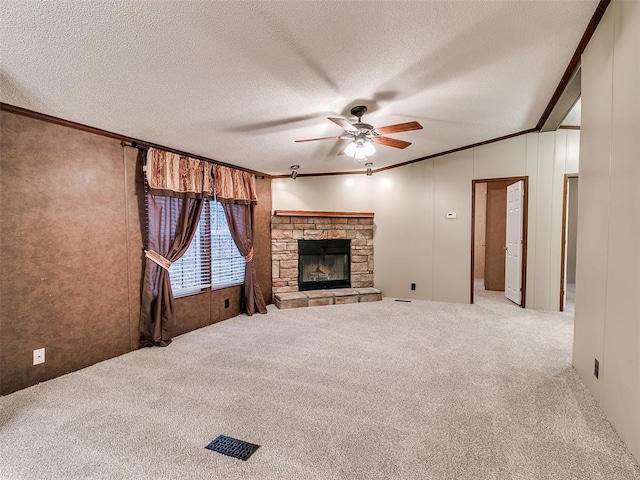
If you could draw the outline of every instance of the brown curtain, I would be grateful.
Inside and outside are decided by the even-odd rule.
[[[215,192],[217,200],[222,203],[257,204],[257,193],[255,181],[255,177],[252,173],[219,165],[215,165],[214,170]]]
[[[207,162],[151,148],[147,153],[146,176],[148,188],[146,195],[146,210],[147,243],[145,251],[145,268],[143,280],[139,329],[143,346],[169,346],[175,328],[174,301],[168,270],[172,262],[178,260],[187,250],[197,229],[203,205],[203,198],[213,197],[213,188],[212,165]]]
[[[168,270],[172,262],[178,260],[187,250],[197,229],[203,205],[203,198],[214,198],[214,170],[216,191],[220,193],[218,200],[222,202],[233,239],[246,262],[244,288],[248,314],[252,315],[257,310],[261,313],[267,312],[263,296],[257,281],[253,257],[253,239],[252,228],[253,206],[257,201],[255,177],[247,172],[220,166],[188,157],[151,148],[147,153],[146,174],[148,189],[146,196],[147,204],[147,244],[139,329],[143,346],[168,346],[176,326],[173,305],[174,301]]]
[[[244,292],[246,307],[246,313],[251,316],[257,311],[262,314],[267,313],[265,301],[260,287],[256,279],[256,271],[253,259],[253,235],[252,230],[254,205],[250,203],[246,204],[222,203],[229,228],[233,239],[239,251],[245,258],[245,269]]]
[[[142,346],[169,346],[175,328],[174,307],[174,299],[170,283],[168,267],[186,252],[197,229],[203,204],[202,199],[185,199],[147,194],[148,216],[148,234],[142,296],[141,312],[139,328]]]
[[[214,165],[209,162],[161,150],[150,148],[147,153],[146,160],[146,177],[150,194],[184,198],[204,198],[213,199],[214,195],[213,169]]]
[[[214,171],[215,191],[218,201],[222,204],[230,231],[235,244],[240,252],[245,258],[245,270],[244,293],[246,305],[246,314],[251,315],[257,311],[261,313],[267,313],[265,301],[259,285],[256,279],[256,271],[253,259],[253,234],[252,230],[254,206],[257,202],[257,192],[255,182],[255,176],[251,173],[218,165],[214,165]]]

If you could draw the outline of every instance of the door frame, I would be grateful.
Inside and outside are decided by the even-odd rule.
[[[474,274],[475,224],[475,208],[476,184],[481,183],[486,183],[510,181],[517,182],[523,180],[523,220],[522,233],[523,237],[522,254],[522,278],[521,282],[522,286],[521,308],[525,308],[526,300],[526,278],[528,222],[528,176],[516,176],[514,177],[506,177],[482,179],[476,179],[472,180],[472,184],[471,195],[472,199],[471,220],[471,248],[470,283],[470,303],[474,304]]]
[[[564,312],[565,278],[566,245],[567,237],[566,226],[568,211],[567,212],[568,202],[568,186],[570,178],[578,178],[580,174],[574,173],[564,175],[563,192],[562,217],[561,249],[560,289],[559,304],[559,311]]]

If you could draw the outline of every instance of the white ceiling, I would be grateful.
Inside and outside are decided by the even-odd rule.
[[[535,127],[560,80],[599,1],[561,1],[166,1],[69,1],[31,2],[11,0],[0,2],[1,47],[0,98],[2,102],[270,174],[288,174],[290,165],[301,164],[300,174],[358,170],[364,167],[351,157],[335,155],[341,142],[331,140],[294,144],[295,139],[340,135],[343,131],[326,116],[347,116],[353,104],[366,104],[371,111],[362,119],[375,127],[417,120],[425,129],[388,136],[414,143],[404,150],[379,145],[370,160],[380,168]]]

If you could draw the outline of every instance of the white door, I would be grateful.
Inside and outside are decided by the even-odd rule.
[[[507,208],[506,231],[506,243],[505,252],[506,256],[505,267],[505,296],[516,304],[521,305],[522,293],[521,289],[522,285],[522,259],[523,237],[523,201],[522,197],[524,188],[524,181],[521,180],[507,187]]]

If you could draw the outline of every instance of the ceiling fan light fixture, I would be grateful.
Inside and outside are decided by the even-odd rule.
[[[362,116],[367,112],[367,106],[359,105],[351,108],[350,113],[357,118],[357,122],[353,123],[343,118],[333,117],[327,119],[344,129],[343,134],[337,137],[328,137],[314,138],[302,140],[296,140],[296,142],[305,142],[330,139],[351,140],[341,153],[349,156],[354,157],[360,161],[376,153],[376,149],[373,144],[374,143],[396,148],[403,149],[411,145],[411,142],[401,140],[388,137],[385,135],[422,129],[423,127],[416,121],[407,122],[399,124],[389,125],[376,128],[372,125],[362,122]]]
[[[376,152],[375,148],[370,141],[362,141],[361,139],[357,139],[350,143],[345,149],[343,153],[349,156],[354,157],[359,160],[365,159]]]
[[[355,156],[357,147],[357,143],[354,141],[345,147],[344,154],[353,157]]]
[[[364,152],[367,157],[372,155],[376,153],[376,150],[371,142],[368,141],[363,144],[363,148]]]
[[[354,155],[356,159],[361,160],[367,158],[367,156],[365,152],[364,144],[360,143],[356,145],[355,155]]]

